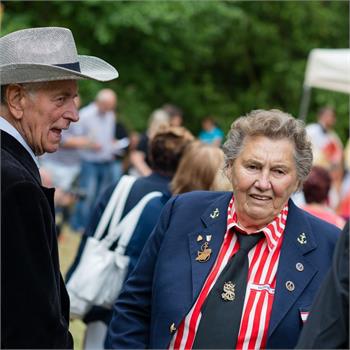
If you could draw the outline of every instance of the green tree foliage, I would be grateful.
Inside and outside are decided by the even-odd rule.
[[[37,26],[66,26],[73,31],[80,53],[99,56],[116,66],[120,74],[119,79],[104,85],[94,82],[82,83],[80,89],[84,104],[93,98],[98,89],[106,85],[118,91],[121,120],[131,129],[143,130],[150,112],[165,103],[172,102],[182,107],[185,112],[186,125],[193,131],[198,132],[201,118],[210,114],[215,116],[223,129],[227,130],[233,119],[255,108],[280,108],[297,116],[300,103],[305,66],[309,51],[314,48],[343,48],[348,46],[348,23],[349,3],[333,1],[241,1],[237,2],[215,1],[38,1],[4,2],[2,35],[21,28]],[[344,141],[347,137],[348,119],[348,95],[318,90],[313,93],[308,121],[312,121],[317,108],[325,104],[335,105],[339,115],[338,130]]]

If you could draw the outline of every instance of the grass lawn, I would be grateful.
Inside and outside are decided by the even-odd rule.
[[[80,240],[81,235],[73,233],[68,226],[65,226],[62,231],[59,240],[59,245],[60,265],[62,274],[64,277],[67,270],[71,264],[75,256]],[[85,329],[85,325],[82,321],[78,320],[70,320],[70,331],[73,336],[74,340],[74,350],[82,350]]]

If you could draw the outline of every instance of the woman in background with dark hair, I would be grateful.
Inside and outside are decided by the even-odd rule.
[[[335,225],[341,229],[344,227],[345,221],[332,210],[328,205],[328,195],[331,185],[331,178],[327,170],[320,166],[313,166],[310,173],[303,186],[303,190],[306,204],[301,207],[308,212],[326,221]]]

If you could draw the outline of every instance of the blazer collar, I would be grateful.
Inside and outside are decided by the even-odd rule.
[[[30,154],[28,152],[15,138],[4,131],[1,131],[1,148],[7,151],[25,167],[33,177],[38,184],[41,185],[41,179],[40,174],[38,168]]]
[[[302,210],[295,206],[291,199],[289,202],[289,211],[282,244],[276,280],[276,287],[274,300],[269,327],[268,336],[270,338],[276,328],[307,286],[318,270],[309,260],[307,255],[318,247],[313,233],[309,224],[304,215]],[[304,267],[301,270],[297,268],[297,264]]]
[[[229,202],[232,196],[232,192],[226,192],[219,195],[219,196],[204,212],[201,216],[201,219],[203,223],[203,227],[199,227],[193,232],[189,233],[189,248],[191,257],[192,277],[192,297],[195,301],[204,283],[214,264],[221,247],[226,230],[227,224],[227,210]],[[196,259],[201,249],[201,247],[207,240],[208,246],[212,251],[208,260],[204,262],[201,262]]]

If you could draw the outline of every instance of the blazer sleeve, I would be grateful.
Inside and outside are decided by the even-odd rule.
[[[157,225],[153,231],[142,252],[139,260],[135,268],[127,280],[123,289],[114,306],[114,313],[108,331],[106,344],[109,348],[118,349],[141,349],[149,347],[149,337],[152,327],[151,306],[153,277],[156,266],[158,253],[162,243],[164,235],[168,228],[171,217],[172,209],[176,196],[165,205]]]
[[[61,285],[58,261],[58,253],[54,220],[49,202],[39,186],[30,182],[22,182],[13,185],[2,193],[2,217],[1,250],[2,256],[1,273],[2,291],[1,295],[2,313],[2,347],[9,348],[69,348],[73,346],[71,337],[68,330],[68,324],[63,315],[60,295],[65,291],[60,290]]]

